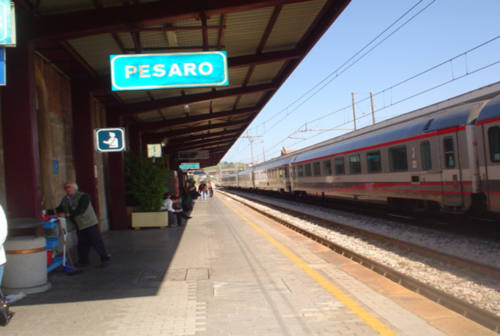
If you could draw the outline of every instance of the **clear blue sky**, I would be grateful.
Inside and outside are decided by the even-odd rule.
[[[500,81],[500,26],[499,22],[500,0],[424,0],[420,2],[416,0],[353,0],[247,129],[249,135],[262,137],[255,140],[253,145],[254,161],[262,161],[264,154],[266,159],[278,156],[282,147],[294,150],[349,132],[345,130],[320,131],[336,128],[352,128],[351,91],[357,102],[369,97],[369,92],[377,93],[432,67],[457,56],[489,40],[495,40],[424,75],[374,97],[377,122],[432,104],[495,82]],[[351,67],[337,76],[329,84],[317,91],[325,82],[294,104],[290,105],[334,71],[393,23],[417,3],[415,8],[358,56],[362,55],[422,9],[423,11]],[[249,140],[240,138],[221,161],[250,163],[251,159]],[[370,104],[368,100],[356,104],[358,129],[371,123]],[[394,103],[448,81],[450,83],[400,103]],[[304,127],[305,122],[310,131],[297,133],[288,138],[296,130]],[[499,62],[481,71],[470,73],[495,62]],[[324,115],[328,116],[317,121],[310,122]],[[313,97],[304,102],[313,93]],[[304,140],[295,138],[309,138]]]

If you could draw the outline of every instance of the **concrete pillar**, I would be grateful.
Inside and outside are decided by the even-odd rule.
[[[128,221],[126,213],[124,170],[124,152],[112,152],[104,155],[108,155],[108,192],[109,190],[108,198],[110,222],[110,228],[113,230],[128,230]],[[108,127],[121,127],[121,117],[116,113],[108,113]]]
[[[41,207],[40,166],[37,120],[35,101],[35,92],[33,52],[33,46],[28,42],[29,32],[29,20],[22,15],[20,10],[18,17],[18,44],[16,48],[7,48],[7,63],[6,67],[7,75],[7,86],[2,89],[2,102],[1,100],[5,166],[6,184],[6,193],[8,213],[10,218],[41,218],[42,205]]]
[[[93,109],[93,99],[90,93],[90,89],[83,84],[73,80],[71,84],[72,99],[73,121],[74,160],[76,175],[76,181],[80,190],[89,194],[94,208],[99,217],[99,210],[98,187],[96,176],[96,153],[94,145],[94,133],[95,123]]]

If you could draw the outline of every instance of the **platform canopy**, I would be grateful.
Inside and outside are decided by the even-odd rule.
[[[55,65],[72,80],[84,81],[106,106],[109,113],[119,113],[125,126],[141,136],[143,146],[149,143],[166,143],[165,152],[175,155],[179,151],[209,150],[209,158],[200,164],[204,166],[216,164],[229,149],[322,35],[342,12],[350,0],[201,0],[175,1],[121,0],[17,0],[16,5],[31,15],[35,33],[35,51]],[[193,51],[212,51],[223,50],[227,52],[230,85],[222,87],[182,88],[153,90],[111,91],[109,55]]]

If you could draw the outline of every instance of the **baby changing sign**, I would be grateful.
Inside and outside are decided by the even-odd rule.
[[[110,152],[125,151],[125,132],[123,128],[102,128],[100,129],[96,129],[95,132],[97,148],[97,151],[102,152]]]
[[[112,91],[130,90],[143,90],[192,87],[212,87],[229,85],[227,59],[226,51],[210,51],[208,52],[188,52],[153,54],[117,55],[110,55],[111,77]]]

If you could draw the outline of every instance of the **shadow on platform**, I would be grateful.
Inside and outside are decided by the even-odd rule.
[[[156,295],[177,249],[185,227],[186,226],[161,229],[157,228],[143,229],[136,231],[114,231],[106,232],[103,236],[106,247],[111,256],[111,263],[105,268],[98,267],[100,263],[99,259],[94,249],[90,252],[91,265],[82,269],[82,273],[75,275],[69,275],[59,268],[48,274],[52,287],[49,291],[30,295],[14,304],[14,306],[21,306],[99,300],[107,300],[136,297],[151,296]]]

